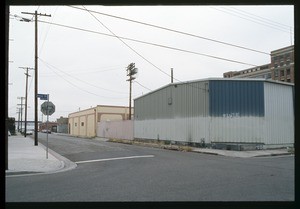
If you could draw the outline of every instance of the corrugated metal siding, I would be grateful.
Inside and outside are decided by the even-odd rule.
[[[178,118],[192,117],[199,116],[208,116],[208,102],[209,104],[208,95],[208,82],[197,82],[193,83],[172,85],[166,87],[146,96],[134,100],[135,114],[135,120],[157,119]]]
[[[264,117],[211,117],[210,124],[210,138],[211,142],[234,143],[263,143],[263,133]]]
[[[155,139],[183,141],[191,141],[198,142],[202,139],[208,140],[208,125],[207,120],[209,103],[208,96],[208,81],[203,81],[199,82],[178,84],[171,85],[140,98],[136,99],[134,104],[135,110],[134,133],[135,138]]]
[[[294,121],[293,86],[281,85],[266,82],[264,85],[265,87],[265,116],[264,139],[265,144],[275,144],[294,143],[295,139],[294,138]]]
[[[257,116],[264,117],[264,98],[263,81],[233,81],[224,80],[226,81],[218,80],[209,80],[209,89],[210,93],[209,95],[210,103],[209,110],[210,116],[216,117],[231,116]]]
[[[135,100],[134,138],[156,139],[167,140],[199,142],[204,139],[206,143],[216,142],[252,143],[279,144],[294,143],[293,96],[293,86],[283,85],[266,81],[248,80],[209,80],[191,83],[171,85]],[[209,85],[209,94],[207,90]]]

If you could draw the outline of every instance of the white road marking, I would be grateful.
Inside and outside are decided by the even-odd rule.
[[[145,155],[141,156],[136,156],[122,157],[112,158],[100,159],[92,160],[82,161],[74,162],[77,164],[85,163],[96,162],[108,161],[117,160],[129,159],[140,158],[147,158],[154,157],[154,155]]]

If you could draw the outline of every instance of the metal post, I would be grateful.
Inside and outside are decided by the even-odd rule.
[[[49,110],[48,106],[49,102],[49,95],[48,93],[48,97],[47,110],[47,119],[46,123],[47,137],[47,143],[46,150],[47,148],[46,153],[46,159],[48,159],[48,126],[49,114]]]

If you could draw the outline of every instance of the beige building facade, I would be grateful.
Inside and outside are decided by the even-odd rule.
[[[118,121],[127,120],[129,117],[129,107],[121,106],[114,106],[100,105],[96,105],[98,106],[94,107],[76,112],[69,114],[68,119],[69,117],[69,125],[68,123],[69,134],[73,136],[86,137],[90,138],[98,136],[97,135],[97,124],[101,121]],[[132,109],[132,115],[133,113],[133,107]]]

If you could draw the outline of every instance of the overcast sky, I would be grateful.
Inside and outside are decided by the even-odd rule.
[[[66,117],[70,113],[99,105],[117,105],[128,106],[129,101],[129,85],[126,74],[126,67],[133,62],[138,69],[137,83],[133,83],[133,99],[170,83],[170,69],[174,68],[174,82],[185,81],[215,77],[222,77],[224,72],[241,70],[264,64],[270,63],[270,55],[242,49],[194,37],[143,25],[66,6],[10,6],[9,74],[9,117],[17,117],[17,108],[20,101],[19,97],[25,97],[25,70],[18,67],[29,67],[34,68],[34,22],[19,21],[21,16],[32,20],[33,16],[20,13],[37,11],[43,14],[51,14],[51,17],[40,16],[38,20],[50,23],[38,22],[39,57],[38,72],[38,93],[50,95],[50,100],[56,105],[56,112],[49,117],[50,121],[54,121],[61,116]],[[294,44],[294,13],[293,6],[283,6],[134,6],[85,6],[86,9],[163,27],[171,29],[268,53],[274,50]],[[59,26],[53,24],[59,24],[137,40],[227,59],[248,64],[242,64],[209,57],[122,39],[123,42],[117,38]],[[34,71],[30,70],[28,84],[28,120],[34,120]],[[44,101],[39,100],[39,121],[43,118],[40,106]]]

